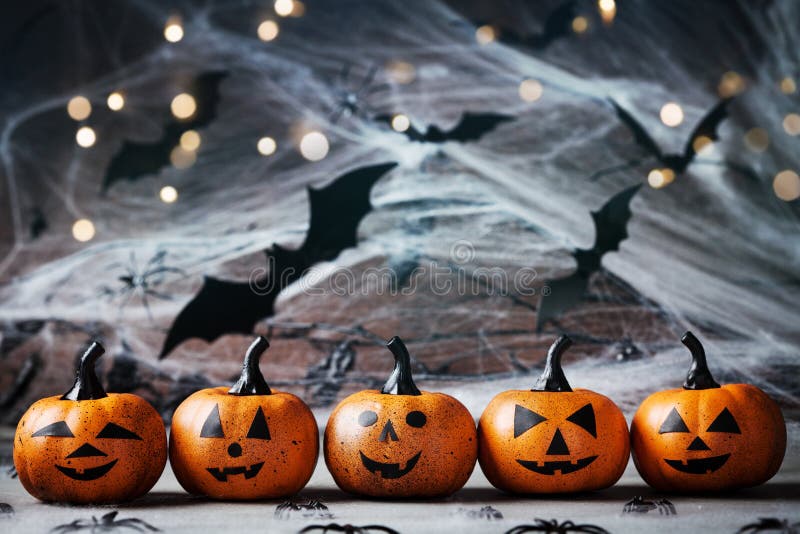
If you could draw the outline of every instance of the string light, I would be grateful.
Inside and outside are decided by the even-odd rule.
[[[196,108],[196,102],[193,96],[186,93],[181,93],[174,97],[171,103],[171,110],[174,116],[179,119],[187,119],[194,115]]]
[[[264,156],[269,156],[276,152],[277,146],[275,140],[272,138],[267,136],[259,139],[257,143],[257,149],[260,154]]]
[[[187,151],[194,151],[198,149],[201,143],[201,138],[199,134],[194,130],[187,130],[181,135],[180,140],[180,144],[181,148]]]
[[[194,151],[183,149],[180,145],[173,148],[170,154],[170,161],[173,166],[178,169],[185,169],[192,166],[196,160],[196,152]]]
[[[777,197],[785,201],[790,202],[800,198],[800,177],[795,171],[787,169],[776,174],[773,181],[773,188]]]
[[[394,130],[398,132],[405,132],[410,126],[410,120],[406,115],[402,114],[397,114],[392,118],[391,125]]]
[[[414,81],[416,75],[415,68],[411,63],[400,60],[394,60],[387,63],[386,68],[387,75],[393,82],[401,84],[408,84]]]
[[[527,102],[533,102],[538,100],[543,95],[543,87],[541,83],[534,79],[524,79],[519,86],[519,95],[521,99]]]
[[[118,111],[124,108],[125,103],[124,96],[119,92],[113,92],[108,95],[107,100],[107,106],[113,111]]]
[[[583,16],[576,16],[572,21],[571,26],[573,30],[576,34],[582,34],[588,29],[589,23],[587,18]]]
[[[663,175],[660,169],[654,169],[649,172],[647,179],[650,186],[655,189],[661,189],[665,184],[665,180]]]
[[[718,93],[721,98],[728,98],[734,96],[742,92],[745,88],[745,83],[743,78],[735,71],[728,71],[722,76],[718,85]]]
[[[327,154],[329,150],[329,144],[325,135],[320,132],[313,131],[311,132],[304,134],[300,142],[300,151],[303,157],[304,157],[310,161],[318,161],[324,158]]]
[[[796,113],[788,113],[785,117],[782,123],[784,129],[787,134],[791,136],[795,136],[800,135],[800,115]]]
[[[291,15],[294,9],[294,0],[276,0],[274,3],[274,9],[276,13],[280,16],[285,17]]]
[[[792,77],[787,76],[782,79],[779,85],[781,91],[785,94],[793,94],[796,90],[796,86],[795,82]]]
[[[482,45],[486,45],[496,40],[497,33],[494,27],[490,25],[484,25],[477,28],[475,34],[476,41]]]
[[[159,196],[162,202],[169,204],[173,203],[177,200],[178,196],[178,191],[172,186],[165,186],[160,189]]]
[[[91,127],[87,126],[83,126],[77,130],[76,135],[76,141],[78,145],[84,148],[88,148],[94,145],[96,141],[96,136],[95,132]]]
[[[168,42],[175,43],[181,41],[184,36],[184,31],[180,17],[174,16],[176,17],[170,17],[167,22],[164,29],[164,37]]]
[[[744,137],[744,142],[748,149],[754,152],[764,152],[767,148],[769,144],[769,136],[766,130],[757,126],[747,131]]]
[[[95,228],[93,223],[88,219],[77,219],[72,226],[72,234],[75,240],[82,242],[86,242],[92,239],[95,235]]]
[[[263,41],[268,42],[273,40],[278,37],[279,32],[279,28],[278,24],[274,21],[270,20],[265,20],[258,26],[257,33],[259,38]]]
[[[616,5],[615,0],[598,0],[598,7],[600,11],[601,17],[605,24],[610,24],[613,20],[616,14]]]
[[[296,17],[302,17],[305,13],[305,5],[302,1],[298,0],[293,0],[293,8],[289,16]]]
[[[693,139],[692,146],[695,152],[699,154],[704,151],[709,151],[713,149],[713,143],[712,139],[704,135],[700,135]]]
[[[676,127],[682,123],[684,119],[684,114],[682,108],[677,103],[669,102],[662,106],[660,113],[660,120],[666,125],[670,127]]]
[[[67,112],[70,117],[75,120],[78,121],[84,120],[90,116],[92,110],[90,101],[85,97],[79,95],[70,99],[67,105]]]

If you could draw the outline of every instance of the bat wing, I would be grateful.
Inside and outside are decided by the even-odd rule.
[[[182,129],[171,123],[167,128],[160,139],[151,143],[144,143],[125,141],[109,163],[104,177],[102,189],[105,193],[115,182],[123,180],[135,180],[141,176],[158,173],[164,167],[170,164],[170,152],[178,144]]]
[[[513,120],[514,116],[492,113],[470,113],[468,112],[463,114],[457,125],[449,131],[443,132],[435,126],[431,126],[425,136],[425,141],[432,142],[440,142],[449,141],[464,142],[480,140],[484,135],[492,131],[501,123]]]
[[[539,333],[547,321],[554,319],[575,306],[581,301],[586,292],[588,285],[588,277],[578,270],[565,278],[555,280],[547,283],[550,289],[549,294],[542,296],[537,313],[536,328]]]
[[[196,77],[191,84],[189,92],[195,99],[197,110],[195,114],[186,125],[186,129],[192,128],[197,129],[208,126],[217,116],[217,112],[218,104],[221,98],[219,89],[220,83],[230,74],[226,71],[212,71],[205,72]]]
[[[568,0],[560,5],[548,14],[542,33],[530,44],[539,49],[549,46],[554,41],[570,33],[571,31],[571,24],[577,13],[576,8],[576,0]]]
[[[623,108],[613,99],[609,97],[609,101],[613,107],[619,119],[633,134],[635,142],[644,149],[659,160],[663,157],[662,151],[645,129],[628,111]]]
[[[425,136],[418,130],[412,125],[410,125],[409,128],[404,131],[398,133],[403,133],[409,140],[417,142],[422,142],[425,140]],[[382,115],[374,116],[373,120],[385,123],[391,127],[393,118],[395,118],[391,115]]]
[[[719,140],[718,129],[720,124],[728,115],[727,107],[733,97],[729,97],[721,100],[704,116],[692,132],[684,148],[684,157],[689,161],[694,157],[695,153],[694,146],[694,142],[698,137],[703,136],[713,141]]]
[[[591,250],[598,258],[598,265],[591,270],[596,270],[599,266],[599,261],[606,252],[618,250],[621,242],[628,237],[627,230],[627,225],[632,213],[630,209],[630,203],[633,197],[638,191],[642,184],[637,184],[621,191],[612,197],[596,212],[591,213],[594,222],[596,234],[594,246]],[[579,269],[583,267],[579,261]]]

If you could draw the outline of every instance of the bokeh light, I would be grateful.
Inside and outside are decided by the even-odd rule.
[[[181,135],[180,140],[180,145],[182,149],[189,151],[194,151],[198,149],[201,143],[201,138],[199,134],[194,130],[187,130]]]
[[[477,28],[475,34],[476,41],[482,45],[486,45],[496,40],[497,33],[494,27],[490,25],[484,25]]]
[[[652,169],[649,173],[647,179],[648,183],[652,188],[657,189],[663,188],[673,182],[675,178],[675,172],[670,168],[663,168],[659,169]]]
[[[795,171],[787,169],[777,173],[773,181],[773,188],[776,196],[782,200],[789,202],[800,198],[800,177]]]
[[[72,234],[75,240],[82,242],[86,242],[92,239],[96,233],[94,224],[88,219],[83,218],[75,221],[72,226]]]
[[[167,185],[161,188],[159,192],[159,197],[162,202],[169,204],[173,203],[177,200],[178,196],[178,191],[172,186]]]
[[[266,136],[259,139],[257,143],[257,148],[258,152],[264,156],[272,155],[276,151],[277,147],[275,140],[271,137]]]
[[[766,130],[758,126],[747,131],[744,137],[744,142],[748,149],[754,152],[764,152],[767,148],[769,144],[769,136]]]
[[[304,157],[310,161],[318,161],[323,159],[327,154],[329,150],[329,144],[325,135],[317,131],[312,131],[302,136],[300,143],[300,151],[303,157]]]
[[[408,84],[414,81],[416,74],[415,67],[410,62],[399,60],[394,60],[387,63],[385,67],[386,72],[389,79],[398,84]]]
[[[572,20],[571,26],[574,32],[578,34],[582,34],[588,29],[589,23],[587,18],[583,16],[577,16]]]
[[[528,102],[533,102],[538,100],[543,95],[543,86],[538,80],[532,79],[524,79],[519,86],[519,95],[522,100]]]
[[[86,97],[78,95],[70,99],[67,105],[67,112],[70,117],[75,120],[78,121],[84,120],[90,116],[92,109],[90,101]]]
[[[393,129],[398,132],[403,132],[407,130],[410,126],[410,120],[406,115],[402,114],[397,114],[392,118],[391,125]]]
[[[718,85],[718,93],[721,98],[728,98],[734,96],[742,92],[745,88],[745,81],[736,71],[728,71],[722,76]]]
[[[181,93],[174,97],[171,103],[171,110],[174,116],[179,119],[187,119],[194,115],[196,111],[196,102],[193,96],[187,93]]]
[[[294,9],[294,0],[276,0],[274,3],[274,9],[276,13],[280,16],[285,17],[291,15]]]
[[[682,123],[684,119],[684,114],[682,108],[676,102],[668,102],[661,107],[660,114],[660,120],[666,125],[670,127],[676,127]]]
[[[108,95],[107,100],[107,106],[113,111],[118,111],[124,108],[125,103],[124,96],[119,92],[113,92]]]
[[[91,127],[87,126],[83,126],[77,130],[76,135],[76,141],[78,145],[84,148],[88,148],[94,145],[96,141],[96,136],[95,132]]]
[[[796,92],[796,83],[792,77],[787,76],[782,79],[779,85],[781,92],[785,94],[792,94]]]
[[[164,37],[168,42],[175,43],[181,41],[184,36],[184,31],[180,17],[170,17],[164,27]]]
[[[794,113],[788,113],[784,118],[782,123],[784,130],[788,135],[795,136],[800,135],[800,114]]]
[[[713,148],[713,143],[712,139],[704,135],[700,135],[695,137],[692,143],[692,146],[695,152],[699,154],[705,151],[711,151]]]
[[[613,20],[616,14],[616,4],[615,0],[599,0],[597,2],[600,13],[602,19],[605,24],[610,24]]]
[[[279,32],[279,28],[278,24],[274,21],[270,20],[265,20],[258,26],[257,31],[258,37],[263,41],[268,42],[273,40],[278,37]]]
[[[186,150],[179,146],[173,148],[170,154],[170,161],[173,166],[178,169],[185,169],[192,166],[196,160],[196,152],[191,150]]]

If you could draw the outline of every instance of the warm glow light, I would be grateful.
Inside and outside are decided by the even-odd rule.
[[[397,114],[392,118],[391,125],[393,129],[398,132],[403,132],[407,130],[410,126],[410,120],[406,115],[402,114]]]
[[[416,73],[415,72],[415,67],[409,62],[398,60],[388,62],[386,66],[386,71],[389,78],[396,83],[403,84],[408,84],[414,81]]]
[[[600,11],[601,17],[605,24],[610,24],[613,20],[616,14],[616,5],[615,0],[598,0],[598,7]]]
[[[192,166],[196,160],[196,152],[194,151],[184,149],[180,146],[176,146],[170,153],[170,161],[173,166],[178,169],[184,169]]]
[[[78,145],[84,148],[88,148],[94,145],[96,141],[96,135],[93,129],[89,126],[85,126],[78,129],[76,133],[76,141]]]
[[[186,93],[181,93],[174,97],[171,103],[171,110],[174,116],[179,119],[187,119],[194,115],[196,108],[196,102],[193,96]]]
[[[160,190],[159,195],[160,199],[165,203],[170,204],[175,202],[178,197],[178,193],[176,189],[172,186],[165,186]]]
[[[666,184],[665,178],[663,174],[660,169],[654,169],[649,172],[648,177],[647,176],[648,184],[653,188],[658,189],[664,187]]]
[[[668,102],[660,109],[660,118],[664,124],[671,127],[675,127],[681,124],[684,119],[684,114],[682,108],[676,103],[672,102]]]
[[[692,146],[695,152],[699,154],[704,151],[710,151],[713,147],[713,143],[712,139],[704,135],[700,135],[693,139]]]
[[[574,32],[578,34],[584,33],[588,28],[589,23],[587,18],[582,16],[578,16],[573,19],[571,26]]]
[[[92,222],[87,219],[80,219],[75,221],[72,227],[72,234],[75,240],[82,242],[86,242],[92,239],[95,234],[95,228]]]
[[[67,107],[67,111],[70,117],[75,120],[78,121],[88,118],[91,113],[91,104],[89,100],[82,96],[76,96],[69,100]]]
[[[118,111],[122,109],[125,105],[125,101],[123,95],[119,92],[112,92],[107,98],[107,106],[113,111]]]
[[[305,158],[311,161],[318,161],[324,158],[327,154],[329,150],[329,144],[327,139],[324,134],[314,131],[304,134],[300,142],[300,152]]]
[[[795,171],[787,169],[777,173],[773,181],[773,188],[776,196],[782,200],[789,202],[800,198],[800,177]]]
[[[760,127],[756,127],[749,130],[744,137],[744,142],[748,149],[754,152],[762,152],[766,150],[769,144],[769,136],[766,130]]]
[[[792,77],[787,76],[782,79],[780,83],[780,90],[785,94],[793,94],[796,90],[796,86],[795,82]]]
[[[735,71],[728,71],[722,76],[718,85],[718,93],[721,98],[728,98],[734,96],[742,92],[745,88],[745,83],[743,78]]]
[[[167,22],[164,29],[164,36],[167,41],[172,43],[176,43],[180,41],[184,36],[184,32],[181,21],[179,17],[171,17]]]
[[[543,93],[543,87],[541,83],[534,79],[526,79],[521,82],[519,86],[519,95],[522,100],[529,102],[533,102],[539,99]]]
[[[259,38],[263,41],[268,42],[274,40],[278,36],[279,32],[279,28],[278,24],[274,21],[270,20],[265,20],[258,26],[257,33]]]
[[[293,8],[290,14],[293,17],[302,17],[305,13],[305,5],[302,1],[298,0],[293,0]]]
[[[291,15],[294,8],[294,0],[276,0],[274,3],[274,9],[276,13],[280,16],[285,17]]]
[[[276,150],[277,146],[275,140],[270,137],[263,137],[258,140],[257,144],[257,148],[258,152],[264,156],[268,156],[273,154]]]
[[[201,137],[196,131],[192,130],[187,130],[181,135],[180,140],[180,147],[187,151],[194,151],[198,149],[201,143]]]
[[[497,36],[496,31],[494,27],[490,25],[483,25],[476,29],[475,36],[476,40],[479,44],[484,45],[488,44],[494,41]]]
[[[673,182],[675,178],[675,172],[670,168],[664,168],[660,170],[665,183],[663,185],[667,185]]]
[[[795,136],[800,135],[800,115],[796,113],[790,113],[785,116],[782,124],[785,131],[788,135]]]

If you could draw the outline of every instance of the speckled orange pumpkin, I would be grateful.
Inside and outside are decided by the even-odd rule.
[[[305,403],[295,395],[270,389],[259,369],[259,358],[269,345],[265,338],[259,336],[246,353],[241,377],[232,388],[220,387],[201,390],[188,397],[174,412],[170,434],[170,464],[179,482],[189,492],[219,499],[246,500],[284,497],[295,494],[305,486],[314,471],[319,451],[318,427],[311,411]]]
[[[729,490],[762,484],[776,474],[783,460],[786,446],[786,427],[781,411],[777,404],[760,389],[749,384],[729,384],[721,386],[715,382],[708,368],[703,346],[691,332],[686,332],[681,341],[691,350],[693,361],[683,388],[657,392],[645,399],[636,412],[631,428],[633,458],[640,475],[650,485],[658,490],[689,492]]]
[[[42,399],[32,405],[18,423],[13,446],[14,463],[22,484],[31,495],[45,501],[76,503],[111,503],[128,501],[144,494],[156,483],[165,466],[167,454],[166,432],[161,418],[154,408],[141,397],[131,394],[105,393],[94,371],[94,365],[105,349],[95,341],[81,358],[74,385],[66,394]]]
[[[346,397],[331,413],[324,436],[324,453],[327,466],[338,486],[349,493],[378,497],[432,497],[452,494],[464,485],[474,468],[477,454],[477,441],[474,421],[467,409],[456,399],[445,394],[420,391],[413,381],[408,351],[399,338],[395,337],[386,344],[396,358],[394,370],[381,390],[365,390]]]
[[[560,362],[561,355],[571,344],[571,339],[562,335],[548,350],[545,370],[533,390],[512,390],[503,392],[493,398],[481,416],[478,428],[480,466],[488,479],[496,488],[513,493],[567,493],[601,489],[611,486],[621,477],[629,459],[629,439],[626,421],[619,408],[607,397],[589,390],[572,390],[563,373]]]

